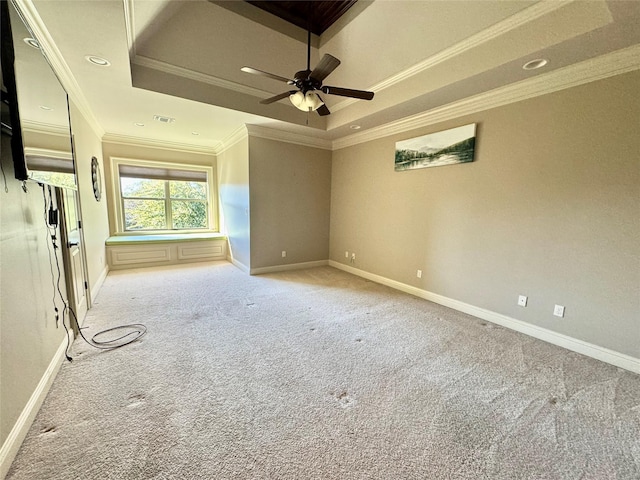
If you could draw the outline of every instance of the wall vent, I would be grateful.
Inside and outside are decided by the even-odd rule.
[[[153,119],[162,123],[173,123],[175,122],[175,118],[173,118],[165,116],[158,115],[154,115]]]

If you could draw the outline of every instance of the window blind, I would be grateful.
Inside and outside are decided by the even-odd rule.
[[[203,171],[195,171],[153,167],[148,167],[119,164],[119,177],[152,179],[159,180],[189,181],[200,182],[207,182],[207,174]]]
[[[66,173],[74,174],[74,166],[72,158],[57,158],[39,155],[26,154],[26,159],[28,170]]]

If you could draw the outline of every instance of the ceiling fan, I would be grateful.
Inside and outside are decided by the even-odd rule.
[[[322,85],[323,80],[335,70],[342,63],[338,59],[329,54],[325,54],[313,70],[310,69],[311,33],[309,29],[307,47],[307,68],[296,73],[293,79],[290,79],[247,66],[240,68],[244,72],[263,76],[295,86],[299,90],[291,90],[275,96],[260,101],[261,104],[270,104],[288,97],[295,107],[303,111],[315,111],[321,116],[329,116],[330,112],[318,92],[322,92],[326,94],[335,95],[359,99],[370,100],[374,97],[374,92]]]

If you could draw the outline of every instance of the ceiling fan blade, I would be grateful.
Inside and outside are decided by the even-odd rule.
[[[290,84],[296,83],[292,80],[267,72],[250,67],[245,66],[241,68],[242,72],[263,76]]]
[[[283,93],[260,101],[261,104],[270,104],[285,98],[297,92],[296,90],[292,90],[292,91],[285,92]]]
[[[320,116],[325,116],[330,114],[331,113],[328,108],[324,103],[323,105],[319,107],[316,111]]]
[[[317,97],[322,101],[322,105],[315,111],[321,116],[325,116],[330,114],[331,113],[330,111],[324,102],[324,101],[320,95],[316,93]]]
[[[310,77],[315,79],[321,82],[336,68],[341,64],[340,60],[336,58],[329,54],[325,54],[317,65],[311,73]]]
[[[374,96],[374,92],[359,90],[350,89],[330,86],[324,86],[321,89],[324,93],[328,94],[348,97],[366,100],[371,100]]]

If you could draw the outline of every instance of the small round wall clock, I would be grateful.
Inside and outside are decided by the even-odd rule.
[[[98,202],[101,198],[102,188],[102,182],[100,168],[98,161],[96,157],[92,157],[91,162],[92,185],[95,198]]]

